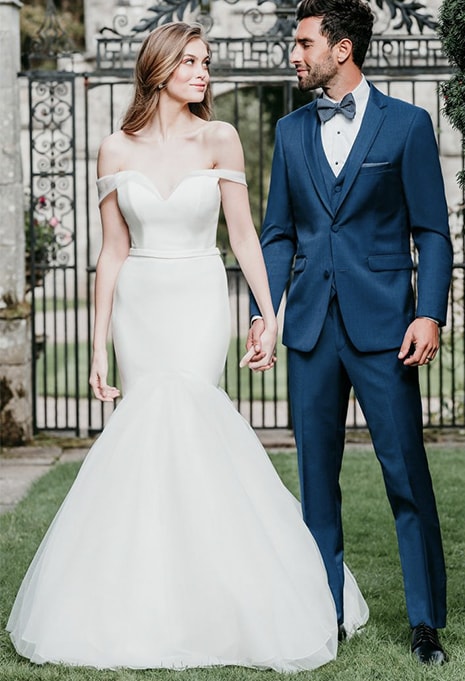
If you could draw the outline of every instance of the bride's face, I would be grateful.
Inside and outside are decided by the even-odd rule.
[[[201,39],[195,38],[188,43],[185,47],[180,65],[175,70],[167,82],[166,92],[176,99],[188,103],[201,102],[205,95],[206,89],[210,79],[209,72],[210,57],[205,44]]]

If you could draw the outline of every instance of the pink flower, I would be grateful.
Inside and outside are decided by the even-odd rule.
[[[60,224],[60,220],[56,217],[54,216],[52,217],[51,217],[49,221],[49,225],[53,228],[55,228]]]

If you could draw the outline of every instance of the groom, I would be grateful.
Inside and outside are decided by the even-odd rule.
[[[297,448],[304,517],[321,550],[338,613],[340,639],[345,637],[343,603],[343,541],[339,479],[350,388],[354,389],[365,416],[382,470],[388,497],[395,519],[409,621],[412,628],[411,650],[420,662],[442,664],[446,658],[436,630],[446,625],[446,578],[438,515],[422,437],[422,415],[417,368],[435,359],[439,345],[438,327],[445,323],[452,262],[447,210],[436,143],[429,115],[424,110],[385,95],[365,80],[361,70],[372,32],[373,15],[363,0],[304,0],[297,9],[298,24],[291,58],[302,92],[322,87],[321,97],[278,121],[267,212],[261,238],[275,310],[290,280],[282,341],[288,348],[290,395]],[[411,237],[419,255],[416,301],[412,289]],[[263,322],[256,317],[247,343],[258,348]]]

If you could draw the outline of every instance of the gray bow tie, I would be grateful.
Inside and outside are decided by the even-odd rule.
[[[343,98],[340,103],[336,103],[326,98],[320,97],[317,101],[317,112],[321,122],[325,122],[329,120],[337,113],[341,113],[349,119],[353,119],[355,115],[356,107],[355,101],[352,93],[348,93]]]

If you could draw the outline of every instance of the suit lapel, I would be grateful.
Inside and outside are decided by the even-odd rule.
[[[363,163],[377,135],[385,116],[384,108],[385,108],[381,93],[371,85],[371,90],[361,127],[357,136],[345,165],[345,175],[337,210],[339,210],[352,186]]]
[[[316,151],[319,147],[316,136],[321,134],[320,123],[316,111],[316,103],[313,102],[307,106],[306,116],[302,118],[301,135],[301,141],[305,162],[320,200],[330,214],[334,216],[338,212],[355,180],[362,164],[368,153],[377,135],[385,116],[384,109],[386,105],[382,94],[371,84],[371,90],[369,99],[360,129],[345,165],[344,174],[344,180],[339,202],[336,211],[331,205],[327,192],[319,155]]]
[[[319,148],[316,136],[321,134],[319,120],[316,111],[316,103],[311,103],[307,108],[306,114],[303,118],[301,129],[301,140],[304,158],[319,198],[330,214],[333,215],[334,212],[331,206],[327,192],[324,177],[321,168],[321,160],[316,150]]]

